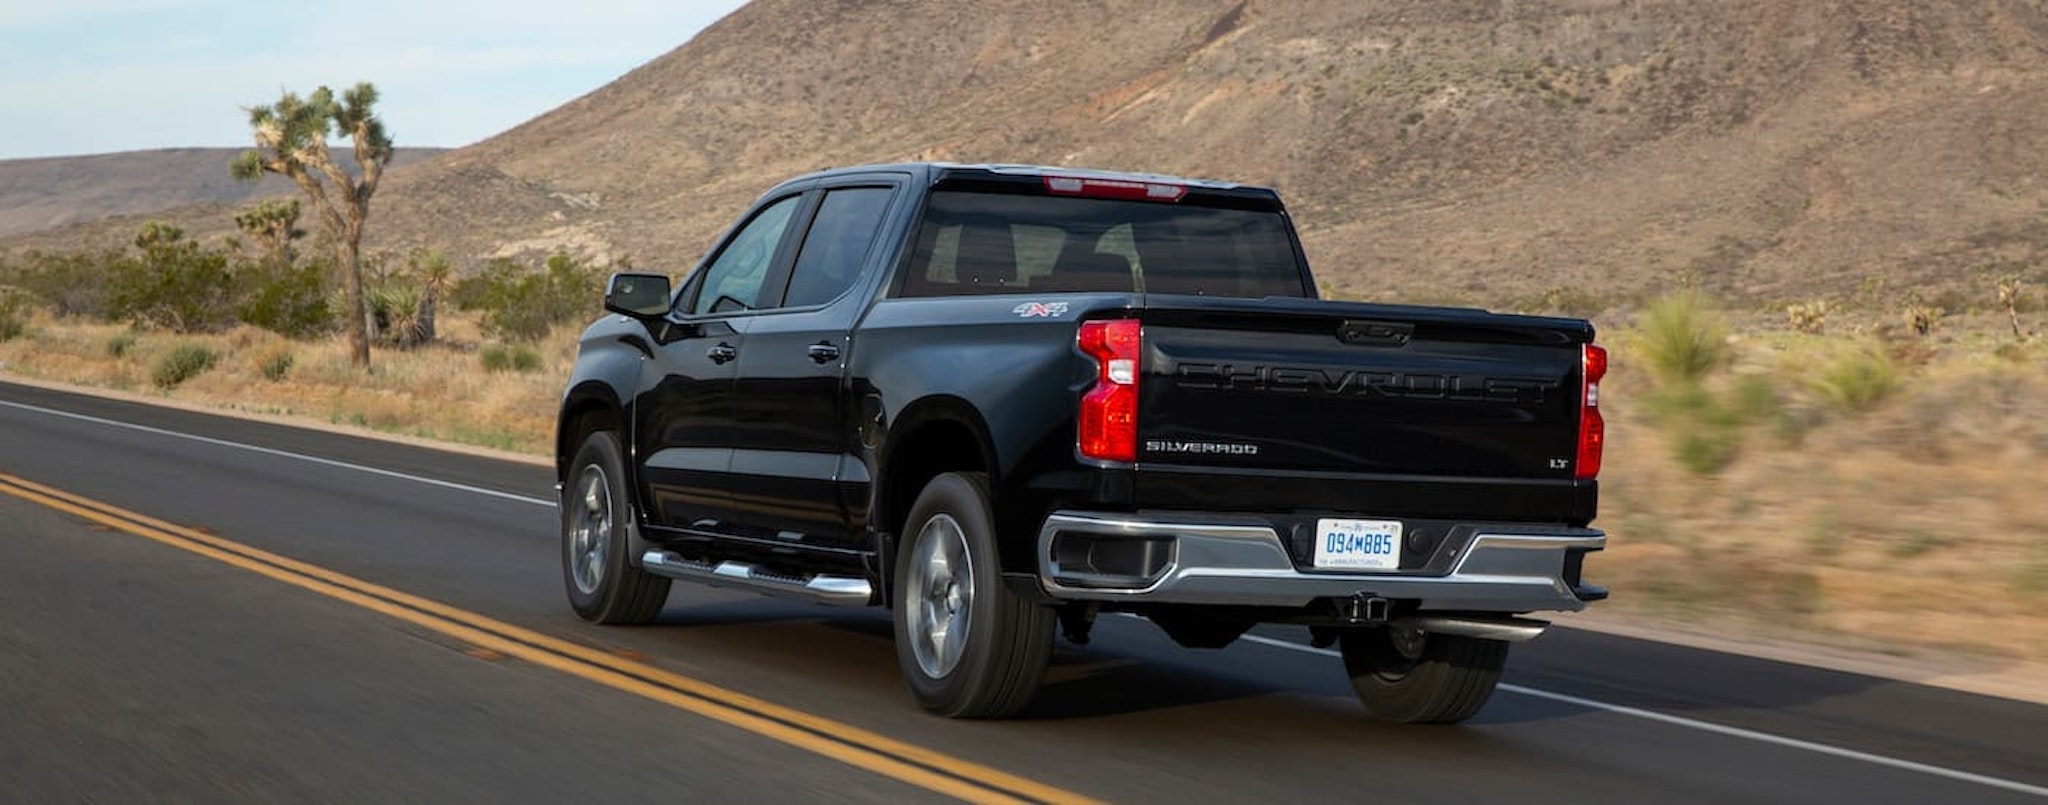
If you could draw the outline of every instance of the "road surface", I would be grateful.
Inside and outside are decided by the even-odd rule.
[[[1222,651],[1181,650],[1140,620],[1105,618],[1089,647],[1060,646],[1045,687],[1027,717],[1008,722],[953,722],[921,714],[900,685],[885,615],[677,583],[660,626],[604,629],[577,621],[563,597],[549,469],[341,435],[0,383],[0,775],[7,800],[392,801],[1225,801],[1991,803],[2048,800],[2048,707],[1564,628],[1515,649],[1503,688],[1472,722],[1453,728],[1377,724],[1354,703],[1336,658],[1307,646],[1305,631],[1269,627]]]

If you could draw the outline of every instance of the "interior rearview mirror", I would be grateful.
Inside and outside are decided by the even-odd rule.
[[[668,312],[670,305],[670,282],[667,276],[659,274],[633,273],[615,273],[609,279],[604,301],[605,310],[643,320],[660,317]]]

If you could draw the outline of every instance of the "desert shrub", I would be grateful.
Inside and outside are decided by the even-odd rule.
[[[1885,351],[1868,348],[1859,348],[1843,352],[1825,363],[1809,382],[1810,388],[1828,406],[1842,413],[1858,413],[1869,409],[1895,394],[1903,386],[1903,378],[1896,364]]]
[[[1825,299],[1807,303],[1795,303],[1786,307],[1788,322],[1796,331],[1813,334],[1819,334],[1825,331],[1828,309]]]
[[[530,346],[522,345],[505,346],[500,344],[483,348],[480,353],[480,360],[485,371],[492,373],[512,372],[529,373],[539,371],[542,363],[540,354]]]
[[[1758,424],[1773,421],[1784,413],[1784,401],[1777,386],[1770,378],[1759,375],[1746,375],[1736,381],[1730,393],[1728,404],[1730,415],[1740,424]]]
[[[1719,393],[1704,383],[1680,383],[1661,385],[1641,398],[1654,423],[1669,436],[1673,460],[1695,475],[1712,476],[1727,468],[1740,455],[1752,425],[1776,423],[1782,436],[1787,415],[1779,389],[1766,377],[1751,375],[1740,378]]]
[[[512,367],[516,372],[529,373],[540,371],[542,364],[541,355],[530,346],[521,345],[513,347],[512,354]]]
[[[201,344],[187,343],[178,346],[158,359],[152,370],[152,382],[158,388],[167,390],[173,388],[213,367],[219,356],[215,351]]]
[[[0,342],[10,341],[20,337],[26,333],[26,301],[22,293],[8,289],[0,288]]]
[[[1745,422],[1739,407],[1721,400],[1701,383],[1679,383],[1660,387],[1646,395],[1645,402],[1655,422],[1669,436],[1673,459],[1695,475],[1707,476],[1716,474],[1730,465],[1740,452]]]
[[[1908,304],[1902,312],[1903,320],[1908,330],[1914,334],[1923,337],[1927,336],[1945,314],[1943,308],[1920,304]]]
[[[133,333],[125,332],[116,335],[107,341],[106,354],[111,358],[120,359],[126,357],[137,343],[138,337]]]
[[[1654,300],[1646,310],[1639,328],[1640,341],[1635,350],[1644,358],[1659,381],[1668,384],[1695,383],[1725,363],[1729,356],[1727,325],[1702,295],[1692,292],[1681,292]]]
[[[39,300],[53,313],[61,317],[107,318],[108,280],[134,259],[118,249],[98,252],[32,253],[11,266],[6,281]]]
[[[327,286],[328,265],[322,261],[302,264],[257,263],[244,266],[239,283],[246,289],[236,315],[243,322],[293,338],[308,338],[329,333],[337,322],[338,308],[331,303]]]
[[[1688,471],[1698,476],[1712,476],[1726,469],[1740,453],[1742,441],[1740,431],[1732,428],[1694,424],[1676,429],[1673,438],[1673,458]]]
[[[107,317],[184,333],[220,330],[235,321],[235,285],[226,250],[210,249],[183,238],[182,229],[151,221],[135,239],[141,258],[121,261],[108,275]]]
[[[498,373],[509,371],[512,367],[510,349],[500,345],[491,345],[483,348],[479,353],[479,357],[482,368],[489,373]]]
[[[529,271],[512,260],[494,260],[479,275],[457,282],[452,299],[460,308],[483,311],[483,327],[488,334],[509,340],[530,341],[543,337],[555,325],[594,317],[601,311],[604,270],[583,263],[560,252],[548,258],[542,271]]]
[[[262,376],[267,380],[273,382],[282,381],[289,373],[294,363],[294,355],[289,348],[278,348],[267,353],[258,360],[258,368]]]

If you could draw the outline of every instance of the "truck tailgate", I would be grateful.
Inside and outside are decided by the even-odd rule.
[[[1569,522],[1582,508],[1590,514],[1590,482],[1575,481],[1585,344],[1591,342],[1592,328],[1582,321],[1491,314],[1483,311],[1289,300],[1188,299],[1182,307],[1166,296],[1150,296],[1142,313],[1145,354],[1139,401],[1138,495],[1141,506],[1221,508],[1291,499],[1304,509],[1354,510],[1431,517],[1435,497],[1455,498],[1456,516]]]

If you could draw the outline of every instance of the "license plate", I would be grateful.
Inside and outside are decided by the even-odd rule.
[[[1312,565],[1317,568],[1368,569],[1399,569],[1403,525],[1400,521],[1325,518],[1318,520]]]

